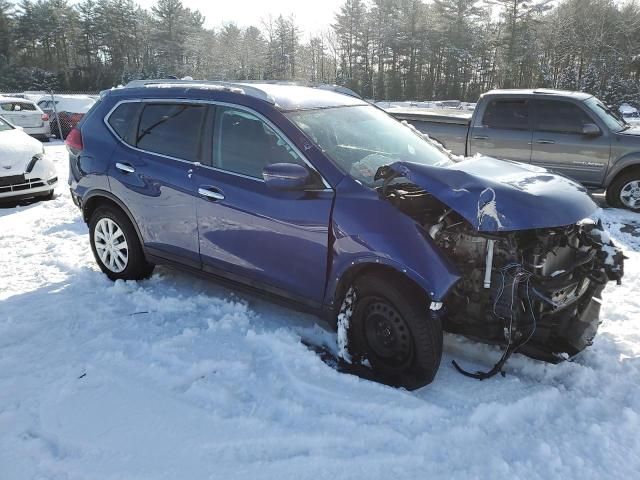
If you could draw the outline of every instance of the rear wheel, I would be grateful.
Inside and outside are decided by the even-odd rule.
[[[617,176],[609,186],[606,193],[607,203],[611,206],[621,208],[626,208],[636,212],[640,211],[640,169],[635,169]]]
[[[91,249],[100,268],[110,279],[137,280],[148,278],[153,270],[154,266],[146,261],[143,251],[134,228],[126,215],[116,208],[106,206],[97,208],[92,215],[89,224]]]
[[[372,368],[384,383],[409,389],[416,389],[428,384],[433,380],[439,367],[442,353],[442,329],[440,319],[430,317],[428,308],[429,303],[424,294],[409,281],[394,278],[384,279],[378,276],[363,276],[355,282],[357,297],[355,308],[349,325],[349,351],[354,359],[368,360]]]

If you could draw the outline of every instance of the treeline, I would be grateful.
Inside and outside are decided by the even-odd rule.
[[[16,5],[0,0],[0,90],[48,89],[81,91],[98,90],[140,78],[155,78],[170,75],[218,80],[267,79],[311,81],[343,84],[372,99],[452,99],[475,100],[481,92],[497,87],[541,87],[586,90],[615,105],[623,101],[637,102],[640,91],[640,8],[635,1],[619,2],[612,0],[421,0],[346,0],[324,32],[309,35],[303,32],[293,16],[271,16],[258,25],[241,28],[232,23],[213,29],[205,28],[202,13],[185,7],[180,0],[160,0],[147,11],[131,0],[83,0],[73,5],[65,0],[22,0]]]

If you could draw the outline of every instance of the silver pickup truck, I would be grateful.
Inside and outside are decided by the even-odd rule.
[[[529,163],[545,167],[573,178],[593,190],[606,189],[606,198],[609,205],[640,211],[640,127],[629,125],[596,98],[586,93],[548,90],[493,90],[481,96],[473,114],[454,111],[445,115],[442,111],[411,108],[391,108],[386,111],[400,120],[405,120],[440,143],[457,155],[470,156],[477,154]]]

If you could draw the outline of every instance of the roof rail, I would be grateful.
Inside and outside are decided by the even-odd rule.
[[[241,86],[255,84],[287,85],[308,87],[331,91],[361,99],[363,98],[354,91],[346,87],[333,84],[326,84],[310,82],[285,80],[244,80],[236,82]]]
[[[133,80],[126,84],[124,88],[138,88],[151,87],[160,88],[183,87],[192,87],[206,89],[213,89],[248,95],[265,101],[275,105],[275,100],[263,90],[243,83],[228,82],[222,81],[163,79],[150,79],[148,80]]]
[[[354,91],[346,87],[338,85],[332,84],[320,84],[313,87],[319,89],[332,91],[338,93],[354,97],[362,100],[364,98],[358,94]]]

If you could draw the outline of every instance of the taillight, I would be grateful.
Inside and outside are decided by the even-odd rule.
[[[48,121],[49,119],[49,118],[48,114],[44,113],[41,116],[41,120],[44,121]]]
[[[70,151],[79,151],[83,150],[83,145],[82,136],[80,130],[75,126],[69,133],[65,139],[65,143]]]

